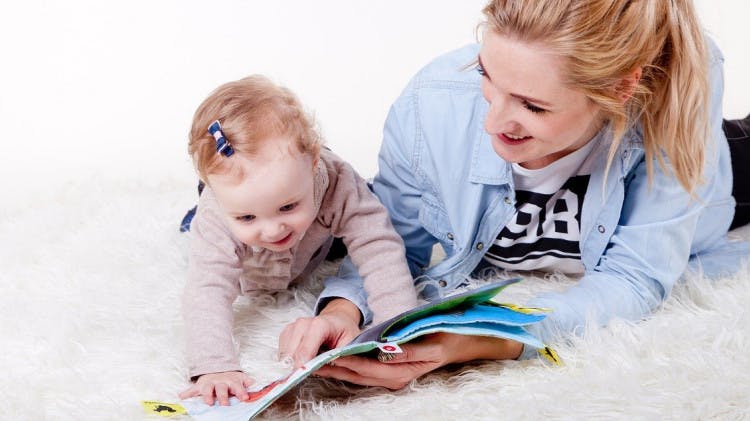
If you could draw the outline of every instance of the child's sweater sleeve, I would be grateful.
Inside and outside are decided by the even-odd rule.
[[[240,293],[239,281],[242,271],[242,245],[234,239],[224,226],[217,211],[217,205],[210,189],[206,187],[199,201],[197,212],[192,224],[191,231],[187,280],[183,295],[182,310],[185,327],[186,353],[190,378],[209,373],[241,370],[238,353],[233,341],[233,311],[232,304]]]
[[[364,280],[364,286],[368,296],[367,302],[373,313],[373,323],[378,323],[409,309],[417,306],[417,295],[405,256],[405,250],[403,242],[392,226],[386,209],[370,190],[366,183],[348,163],[334,158],[327,163],[329,175],[329,188],[322,204],[329,210],[323,214],[331,220],[323,222],[330,225],[334,236],[343,238],[350,257]]]

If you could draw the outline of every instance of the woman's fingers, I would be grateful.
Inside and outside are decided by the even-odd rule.
[[[351,356],[335,360],[332,365],[322,367],[316,374],[325,377],[330,377],[366,386],[382,386],[391,389],[401,389],[417,378],[450,362],[451,348],[462,348],[462,342],[455,340],[461,338],[454,335],[445,335],[437,334],[426,336],[420,341],[401,345],[402,352],[390,354],[387,360],[382,362],[375,359],[358,356]]]
[[[400,370],[388,373],[377,369],[370,370],[366,369],[355,371],[346,367],[336,366],[325,366],[315,373],[322,377],[328,377],[364,386],[376,386],[385,387],[392,390],[398,390],[408,385],[414,378],[419,377],[413,375],[407,370]]]
[[[307,322],[307,318],[300,318],[289,324],[284,328],[279,338],[279,358],[282,359],[287,357],[291,357],[296,353],[306,329]]]
[[[355,356],[351,356],[334,361],[333,365],[327,365],[318,370],[316,374],[322,377],[329,377],[367,386],[380,386],[392,389],[400,389],[408,385],[411,381],[440,366],[438,363],[422,361],[394,363],[383,363],[374,359]]]
[[[316,317],[307,321],[304,331],[300,333],[301,338],[296,350],[292,355],[294,362],[295,368],[300,367],[316,356],[322,345],[326,343],[331,336],[335,335],[334,327],[324,319],[320,317]]]
[[[290,356],[293,360],[295,368],[299,368],[317,355],[322,347],[335,348],[350,342],[359,332],[359,328],[354,319],[343,312],[330,311],[315,317],[307,317],[298,319],[284,328],[279,340],[279,358]]]
[[[334,327],[329,323],[319,317],[308,317],[298,319],[286,327],[282,332],[279,342],[279,358],[291,357],[293,359],[294,367],[298,368],[317,355],[319,349],[333,333]]]

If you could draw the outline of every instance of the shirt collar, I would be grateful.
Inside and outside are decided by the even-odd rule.
[[[512,178],[511,165],[501,158],[492,148],[490,136],[481,127],[476,136],[473,147],[471,171],[469,175],[469,182],[491,185],[499,185],[508,184]]]

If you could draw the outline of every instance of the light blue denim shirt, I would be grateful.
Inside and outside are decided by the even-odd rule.
[[[727,243],[726,234],[734,213],[731,165],[727,141],[721,129],[723,80],[721,54],[711,41],[711,132],[704,169],[704,183],[697,188],[697,197],[692,199],[675,178],[655,163],[652,185],[647,180],[645,157],[640,130],[627,132],[605,177],[611,134],[606,127],[596,135],[593,153],[599,156],[593,168],[582,210],[580,228],[581,259],[586,272],[574,287],[560,293],[545,293],[527,304],[553,309],[544,322],[529,329],[545,341],[552,341],[560,335],[581,330],[588,319],[603,326],[614,316],[636,321],[648,315],[664,300],[691,263],[700,263],[700,269],[713,276],[737,269],[740,257],[750,254],[748,243]],[[476,59],[480,45],[470,45],[440,57],[419,72],[391,108],[385,126],[379,161],[379,172],[373,180],[373,190],[390,212],[394,226],[404,240],[410,269],[427,300],[445,295],[461,284],[478,266],[493,240],[516,213],[511,165],[493,151],[489,135],[482,128],[488,105],[480,92],[480,75],[468,65]],[[362,284],[352,263],[346,259],[337,277],[328,279],[317,308],[331,297],[345,297],[361,308],[366,324],[371,318]],[[445,260],[428,268],[434,244],[439,243],[446,252]],[[524,357],[534,355],[533,350],[525,350]]]

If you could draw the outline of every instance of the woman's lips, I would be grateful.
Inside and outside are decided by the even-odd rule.
[[[512,138],[507,135],[503,133],[500,133],[495,136],[504,143],[511,145],[518,145],[526,142],[533,138],[531,137],[533,136],[525,136],[520,138],[516,137]]]

